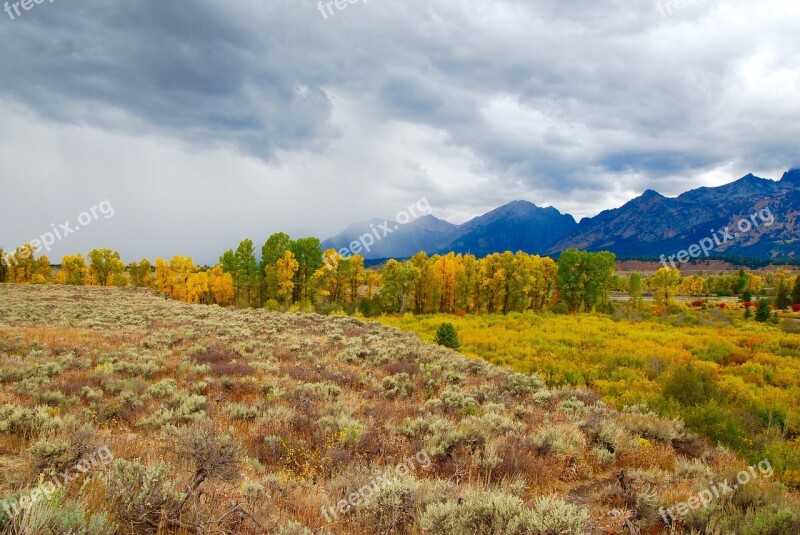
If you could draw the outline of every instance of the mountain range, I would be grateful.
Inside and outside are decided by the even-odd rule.
[[[460,225],[456,225],[430,215],[421,217],[404,225],[377,219],[352,225],[339,234],[323,242],[323,248],[346,249],[366,233],[381,236],[368,250],[356,251],[368,260],[409,257],[422,250],[430,254],[453,251],[481,256],[506,250],[554,256],[568,248],[611,251],[622,257],[656,257],[673,254],[705,239],[715,237],[722,243],[716,246],[712,254],[763,259],[782,258],[800,258],[800,170],[791,170],[779,182],[750,175],[720,187],[700,187],[670,199],[650,189],[622,206],[576,222],[575,218],[552,207],[543,208],[524,200],[514,201]],[[727,227],[731,238],[725,241],[720,232]],[[740,220],[749,220],[753,227],[741,233],[748,226]],[[381,225],[387,230],[377,232]]]

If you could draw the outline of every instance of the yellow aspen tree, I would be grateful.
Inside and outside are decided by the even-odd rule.
[[[474,312],[476,307],[473,290],[475,286],[475,280],[480,269],[478,261],[474,255],[464,255],[461,259],[457,272],[456,291],[456,311],[462,311],[467,313]]]
[[[84,257],[80,254],[75,255],[66,255],[62,258],[61,267],[55,281],[59,284],[71,285],[78,286],[88,284],[90,278],[88,269]]]
[[[329,249],[323,252],[323,265],[314,272],[311,282],[315,290],[315,296],[318,303],[328,303],[337,301],[341,298],[341,294],[343,286],[343,281],[340,275],[340,268],[342,263],[346,262],[335,249]]]
[[[153,288],[160,292],[169,296],[172,294],[172,280],[170,266],[164,259],[157,257],[155,263],[154,279],[152,283]]]
[[[418,271],[419,275],[415,282],[412,297],[413,310],[417,313],[432,313],[436,312],[439,302],[439,283],[433,266],[438,257],[429,258],[425,252],[421,251],[414,256],[409,262]]]
[[[376,297],[378,289],[380,285],[381,278],[379,273],[371,271],[367,274],[366,283],[366,295],[367,299],[371,300]]]
[[[191,257],[175,256],[170,260],[169,267],[169,274],[171,278],[171,292],[167,292],[170,297],[178,301],[189,302],[189,280],[191,275],[199,271],[199,267],[195,265]]]
[[[359,289],[364,281],[364,262],[364,258],[359,255],[354,255],[349,258],[351,268],[348,279],[349,295],[349,302],[355,302],[358,298]]]
[[[277,261],[278,279],[278,297],[283,300],[287,306],[291,303],[294,287],[293,277],[299,268],[299,264],[291,251],[285,251],[284,256]]]
[[[124,272],[126,266],[120,259],[119,252],[107,249],[93,249],[88,253],[89,265],[93,280],[98,285],[103,286],[107,286],[111,284],[115,274]]]
[[[672,304],[680,283],[680,271],[676,269],[666,268],[660,268],[652,278],[651,282],[653,289],[653,295],[654,301],[657,306],[666,307]]]
[[[701,296],[705,294],[705,279],[699,276],[688,276],[683,279],[678,290],[681,295],[694,296]]]
[[[508,253],[503,255],[503,263],[507,278],[507,294],[505,300],[504,312],[509,312],[513,311],[522,312],[530,308],[531,299],[531,295],[536,282],[535,271],[535,263],[533,257],[522,252],[519,252],[512,256]]]
[[[209,277],[209,289],[215,303],[221,306],[229,306],[234,298],[235,292],[232,275],[224,272],[221,266],[218,263],[211,271]]]
[[[762,290],[764,286],[764,278],[758,275],[750,274],[748,280],[746,288],[752,292],[758,292]]]
[[[507,289],[507,278],[506,273],[503,267],[502,256],[496,253],[483,259],[482,280],[482,285],[484,300],[487,312],[492,313],[503,313]]]
[[[209,278],[207,272],[200,272],[192,273],[188,276],[186,284],[186,301],[190,303],[205,303],[206,297],[209,291]]]
[[[30,243],[17,248],[13,256],[9,260],[9,278],[10,282],[26,284],[24,283],[30,283],[33,276],[33,269],[35,258],[35,249]]]
[[[45,255],[43,255],[37,260],[33,262],[33,272],[31,282],[34,284],[47,284],[51,282],[52,278],[52,270],[49,258]]]
[[[457,277],[456,272],[457,262],[455,254],[451,252],[444,256],[439,257],[434,264],[434,271],[438,280],[440,291],[440,297],[438,306],[439,312],[447,313],[451,313],[455,311]]]

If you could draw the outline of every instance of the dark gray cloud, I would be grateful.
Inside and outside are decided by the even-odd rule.
[[[208,262],[244,235],[259,240],[278,229],[329,237],[354,220],[390,215],[426,195],[439,215],[460,221],[519,197],[584,216],[618,205],[651,187],[671,196],[691,187],[720,184],[749,172],[774,177],[797,162],[800,127],[800,42],[796,38],[800,7],[787,1],[701,0],[679,9],[666,0],[619,2],[547,0],[356,2],[324,19],[313,0],[253,0],[174,2],[55,2],[38,5],[13,20],[0,12],[0,133],[0,172],[4,193],[15,201],[0,214],[0,245],[16,244],[104,198],[115,200],[114,224],[100,225],[86,237],[58,245],[57,255],[91,246],[93,239],[111,241],[130,256],[188,253]]]

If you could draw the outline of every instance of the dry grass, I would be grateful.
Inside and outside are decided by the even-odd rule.
[[[554,520],[536,508],[540,497],[555,495],[570,523],[561,533],[612,533],[634,526],[643,533],[665,532],[655,509],[684,500],[717,475],[742,469],[744,462],[689,435],[678,424],[646,415],[620,414],[602,404],[593,392],[571,389],[549,390],[533,380],[428,344],[399,330],[348,318],[232,310],[167,302],[148,291],[0,285],[0,493],[12,496],[32,486],[43,463],[31,453],[47,451],[46,443],[83,424],[93,429],[93,442],[107,444],[118,460],[75,481],[51,512],[36,509],[48,529],[21,531],[2,517],[0,525],[8,533],[80,532],[161,533],[410,533],[434,532],[438,522],[471,522],[473,533],[551,533],[540,526]],[[726,533],[785,533],[799,528],[796,498],[761,479],[733,500],[722,500],[676,526],[673,534],[723,525]],[[328,522],[321,512],[423,450],[430,460],[381,490],[375,499]],[[18,415],[36,415],[36,427]]]

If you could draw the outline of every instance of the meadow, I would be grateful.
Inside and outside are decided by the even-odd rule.
[[[712,496],[711,491],[741,476],[749,463],[728,449],[709,444],[677,421],[661,418],[639,406],[619,412],[588,389],[567,384],[549,386],[538,376],[515,372],[420,340],[412,333],[347,317],[245,310],[178,303],[146,289],[0,284],[0,530],[9,534],[274,533],[282,535],[398,533],[448,535],[454,533],[529,535],[631,533],[785,534],[800,530],[800,501],[760,465],[748,482]],[[80,461],[105,450],[113,460],[58,480]],[[575,354],[585,352],[574,333],[559,335]],[[532,320],[511,315],[504,324],[510,334]],[[578,321],[609,330],[614,322],[580,315]],[[576,330],[564,319],[552,318],[553,332]],[[486,316],[502,340],[501,320]],[[467,345],[478,341],[464,329]],[[437,318],[423,318],[421,325],[436,324]],[[696,497],[711,496],[700,508]]]
[[[689,306],[670,316],[642,312],[606,314],[543,314],[475,315],[383,316],[380,322],[419,334],[422,339],[431,340],[437,327],[446,321],[455,325],[463,342],[459,351],[520,372],[540,374],[550,386],[578,386],[592,389],[606,402],[620,408],[643,405],[665,417],[683,420],[689,429],[739,452],[752,461],[770,458],[782,481],[797,488],[800,482],[800,324],[788,317],[780,323],[744,321],[742,310],[730,304],[724,309],[692,310]]]

